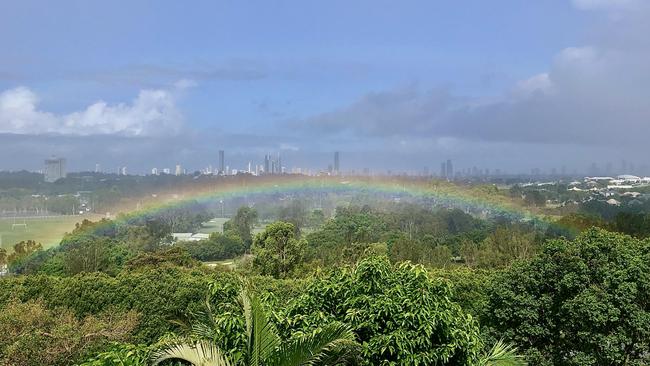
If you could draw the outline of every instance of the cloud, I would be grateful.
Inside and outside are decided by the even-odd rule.
[[[513,90],[513,95],[516,97],[529,97],[537,93],[546,94],[553,92],[553,84],[550,78],[548,73],[541,73],[524,80],[517,82]]]
[[[123,103],[111,105],[103,101],[96,102],[83,110],[61,115],[58,115],[38,109],[39,98],[33,91],[25,87],[18,87],[0,93],[0,133],[25,134],[48,134],[79,135],[84,136],[93,135],[154,136],[178,134],[184,125],[184,117],[176,105],[176,99],[180,91],[194,85],[191,80],[181,80],[173,90],[141,90],[135,99],[129,104]]]
[[[332,112],[321,114],[305,120],[290,121],[289,125],[304,131],[312,130],[318,133],[327,134],[351,133],[364,136],[373,137],[404,135],[416,135],[430,130],[432,121],[444,118],[450,107],[455,101],[448,91],[443,89],[431,90],[423,93],[414,85],[409,87],[388,91],[370,93],[362,97],[348,106]]]
[[[426,139],[450,138],[471,143],[481,142],[496,143],[504,142],[555,145],[564,144],[629,148],[631,144],[647,147],[647,137],[650,133],[650,48],[647,35],[650,6],[640,6],[633,11],[625,12],[624,18],[606,18],[600,29],[614,30],[606,32],[595,31],[590,43],[560,50],[550,62],[549,69],[519,81],[497,98],[486,99],[455,95],[444,89],[420,90],[414,87],[370,93],[342,108],[290,123],[312,132],[313,136],[353,135],[361,139],[384,138],[387,142],[396,137],[405,142]],[[632,2],[596,1],[576,2],[576,6],[597,8],[606,13],[611,6],[633,6]]]

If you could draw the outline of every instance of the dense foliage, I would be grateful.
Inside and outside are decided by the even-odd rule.
[[[530,261],[517,264],[497,278],[488,292],[488,305],[483,319],[497,334],[506,336],[528,352],[532,363],[542,365],[639,365],[650,363],[650,242],[592,228],[573,241],[559,239],[548,242],[539,256]]]
[[[648,363],[650,270],[649,215],[630,198],[618,207],[602,206],[602,202],[550,208],[548,202],[577,197],[563,186],[514,187],[505,193],[514,201],[535,210],[562,214],[547,220],[523,220],[503,214],[476,211],[469,207],[452,208],[428,198],[381,197],[369,194],[318,197],[318,205],[307,195],[284,196],[276,192],[257,202],[233,199],[218,207],[190,202],[115,220],[83,221],[54,248],[44,250],[34,241],[19,242],[10,252],[0,250],[0,265],[8,262],[10,274],[0,278],[0,333],[0,365],[62,364],[87,360],[87,365],[146,364],[162,350],[196,353],[218,350],[223,359],[237,365],[250,364],[249,322],[265,318],[274,352],[336,329],[347,329],[358,344],[359,358],[341,360],[341,364],[392,365],[521,365],[521,359],[512,355],[521,351],[532,365],[639,365]],[[230,219],[206,240],[174,242],[172,232],[205,232],[203,224],[226,207],[230,208]],[[257,304],[258,316],[248,317],[239,291],[244,287]],[[506,197],[497,187],[484,185],[466,188],[496,200]],[[66,191],[79,182],[66,179],[46,187]],[[436,183],[436,189],[448,189],[448,183]],[[114,188],[97,190],[109,197]],[[17,197],[26,192],[6,192]]]
[[[475,364],[482,346],[477,322],[456,304],[450,301],[451,291],[447,283],[430,277],[424,268],[406,263],[393,265],[384,257],[371,257],[360,262],[354,268],[337,270],[310,283],[303,295],[289,305],[285,313],[284,331],[289,334],[298,330],[309,332],[325,324],[337,321],[349,324],[358,337],[362,347],[363,363],[369,365],[389,364],[412,365],[436,364],[457,365]]]
[[[138,323],[138,314],[132,310],[125,312],[107,310],[100,313],[77,318],[68,308],[47,309],[41,300],[22,302],[13,300],[3,306],[0,315],[0,364],[19,366],[24,365],[65,365],[75,361],[79,361],[94,351],[100,350],[110,341],[116,341],[128,339],[133,329]]]

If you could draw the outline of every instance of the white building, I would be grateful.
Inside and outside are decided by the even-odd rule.
[[[201,233],[171,233],[174,242],[179,241],[197,241],[206,240],[209,238],[209,234]]]
[[[66,171],[66,159],[62,158],[53,157],[45,160],[45,182],[54,182],[61,178],[65,178],[67,174]]]

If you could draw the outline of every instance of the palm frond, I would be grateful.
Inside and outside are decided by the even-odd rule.
[[[247,347],[248,366],[260,366],[271,357],[280,343],[280,339],[273,323],[269,321],[260,301],[254,295],[250,295],[246,290],[243,290],[240,296],[246,323],[246,329],[248,342]]]
[[[358,357],[359,353],[359,345],[355,340],[355,334],[345,325],[338,323],[334,323],[326,326],[316,332],[303,336],[297,340],[282,347],[275,353],[273,359],[269,364],[276,366],[296,366],[303,365],[307,366],[324,365],[354,364]]]
[[[153,364],[157,365],[166,360],[182,360],[190,363],[196,366],[231,366],[230,362],[216,346],[208,342],[201,341],[194,344],[178,344],[153,354]]]
[[[182,360],[190,363],[196,366],[231,366],[230,362],[216,346],[208,342],[201,341],[194,344],[178,344],[153,354],[153,365],[157,365],[166,360]]]
[[[506,344],[503,340],[499,340],[494,344],[489,353],[482,358],[479,363],[482,366],[525,366],[527,363],[522,355],[517,355],[517,348],[511,344]]]

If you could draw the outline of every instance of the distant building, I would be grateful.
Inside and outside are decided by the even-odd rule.
[[[445,171],[447,179],[452,179],[454,176],[452,161],[449,158],[446,162]]]
[[[156,168],[152,168],[151,173],[153,175],[158,175],[159,173],[158,169]]]
[[[66,171],[66,159],[62,158],[58,158],[54,156],[45,160],[45,173],[44,177],[46,182],[54,182],[61,178],[65,178],[67,174]]]
[[[334,154],[334,172],[337,174],[339,174],[340,170],[340,154],[337,150]]]
[[[181,165],[176,165],[175,170],[175,174],[176,176],[180,176],[182,173],[182,169]]]
[[[201,233],[172,233],[172,239],[174,242],[183,241],[198,241],[205,240],[209,239],[209,234]]]
[[[225,167],[225,154],[224,150],[219,150],[219,169],[218,173],[222,175],[226,174]]]
[[[271,174],[271,159],[270,154],[266,154],[264,160],[264,173],[268,175],[269,174]]]

